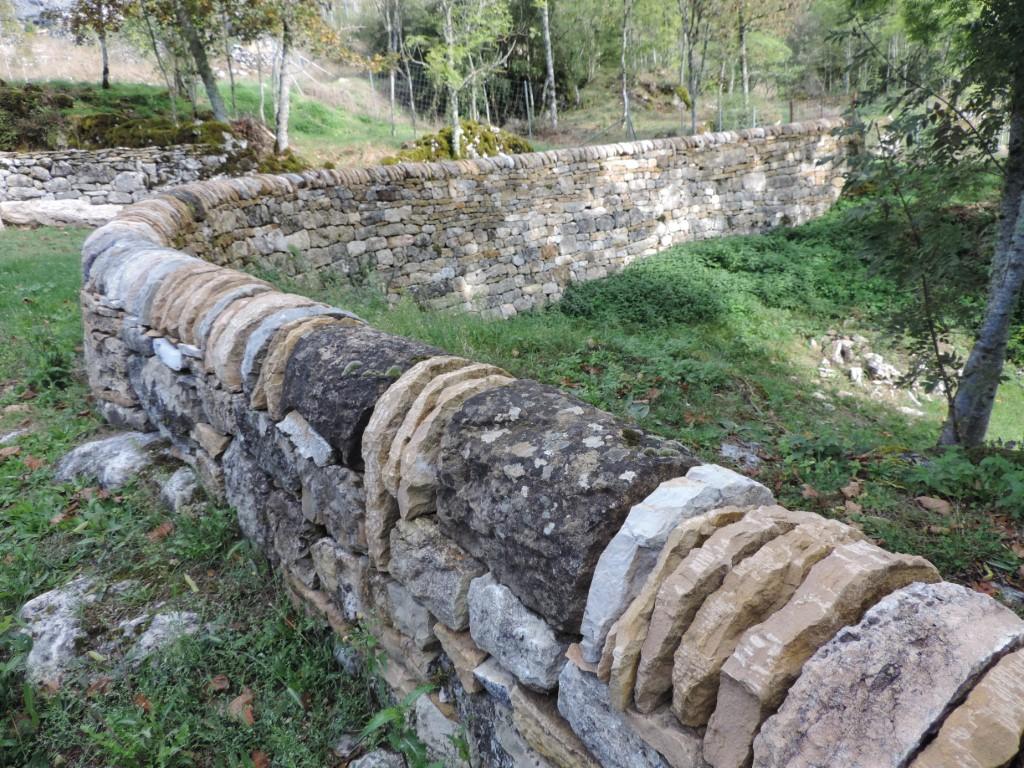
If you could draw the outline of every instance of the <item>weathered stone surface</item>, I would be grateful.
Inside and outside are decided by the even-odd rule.
[[[767,720],[755,740],[753,765],[757,768],[841,765],[851,768],[897,768],[915,753],[922,740],[973,685],[994,659],[1024,642],[1024,622],[989,597],[957,585],[943,582],[935,584],[913,584],[889,595],[869,610],[859,624],[842,630],[807,661],[797,682],[791,687],[778,713]]]
[[[278,430],[275,423],[266,412],[252,410],[244,406],[244,399],[236,400],[235,426],[236,440],[242,440],[261,468],[269,474],[280,487],[289,492],[299,495],[301,486],[299,470],[302,461],[292,441]]]
[[[620,712],[611,707],[607,697],[607,688],[596,676],[582,671],[572,664],[565,664],[559,679],[558,710],[589,750],[605,768],[660,768],[667,765],[663,758],[631,729]]]
[[[77,447],[67,454],[58,462],[53,479],[59,483],[95,479],[102,488],[115,489],[124,485],[153,463],[156,453],[163,443],[162,437],[155,433],[129,432],[85,443]]]
[[[300,340],[287,364],[282,401],[285,410],[297,410],[338,452],[344,464],[356,469],[362,469],[361,445],[363,430],[369,419],[377,400],[402,372],[423,358],[436,355],[438,350],[418,342],[390,335],[365,327],[340,327],[328,326],[314,331]]]
[[[135,663],[139,663],[153,654],[171,645],[180,639],[198,633],[202,627],[199,615],[189,611],[169,611],[153,615],[148,621],[138,625],[139,630],[145,625],[145,629],[126,654],[126,659]]]
[[[319,525],[323,525],[332,538],[350,550],[365,553],[367,548],[364,526],[364,494],[360,474],[334,464],[319,468],[314,465],[302,473],[301,501],[303,513],[307,519]]]
[[[566,720],[560,715],[554,698],[536,693],[516,685],[512,690],[510,699],[513,712],[513,722],[520,734],[534,750],[558,768],[597,768],[598,764]]]
[[[516,684],[514,676],[502,667],[495,657],[490,657],[474,669],[474,677],[488,694],[497,701],[506,706],[512,706],[511,694]]]
[[[431,695],[425,694],[417,699],[415,705],[415,721],[416,733],[427,748],[428,755],[447,767],[458,768],[469,768],[469,764],[460,756],[457,744],[462,735],[459,724],[445,714]]]
[[[176,348],[178,347],[164,338],[160,337],[152,340],[152,348],[154,353],[163,364],[174,371],[183,371],[187,366],[187,358]]]
[[[273,532],[271,523],[268,519],[267,508],[274,490],[270,477],[262,470],[240,440],[234,440],[224,454],[222,460],[227,501],[236,511],[242,533],[259,547],[265,550],[269,547]]]
[[[439,622],[433,626],[434,633],[438,639],[442,649],[452,662],[462,686],[467,693],[476,693],[482,690],[482,686],[473,674],[474,670],[486,659],[488,654],[477,646],[468,632],[455,632]]]
[[[122,206],[114,204],[100,204],[94,205],[75,199],[56,200],[36,199],[20,201],[14,200],[0,201],[0,222],[15,226],[78,227],[98,227],[107,223],[120,213]]]
[[[231,437],[219,431],[209,424],[204,422],[198,422],[193,426],[191,434],[192,439],[196,441],[202,449],[208,453],[212,458],[219,458],[224,452],[231,441]]]
[[[19,612],[19,617],[25,625],[25,630],[32,639],[32,647],[26,658],[26,671],[29,681],[35,684],[45,684],[55,687],[59,685],[64,674],[79,652],[78,645],[86,635],[81,626],[80,614],[81,606],[96,598],[92,593],[94,582],[86,577],[80,577],[64,586],[39,595],[26,603]]]
[[[371,752],[353,761],[349,764],[349,768],[406,768],[406,763],[404,759],[400,754],[380,749]]]
[[[774,517],[762,514],[764,507],[748,513],[742,520],[717,530],[700,548],[693,550],[665,580],[659,589],[639,661],[634,692],[636,707],[640,712],[650,713],[666,700],[671,690],[671,672],[674,653],[683,635],[706,598],[721,586],[727,573],[734,565],[755,552],[767,542],[795,527],[795,520],[787,524]]]
[[[659,589],[664,581],[693,549],[700,546],[718,529],[741,519],[746,510],[736,507],[725,507],[682,522],[669,535],[640,592],[615,623],[608,635],[597,674],[609,684],[609,700],[616,709],[623,710],[632,702],[638,664]]]
[[[431,519],[401,521],[391,532],[391,546],[390,573],[398,580],[443,623],[454,630],[463,630],[469,627],[470,620],[468,598],[470,583],[485,572],[485,568],[456,545],[442,535],[435,521]]]
[[[488,722],[491,733],[489,743],[481,746],[491,747],[488,751],[478,747],[471,756],[477,764],[492,764],[497,768],[554,768],[553,764],[533,749],[513,724],[511,709],[490,700],[486,701],[490,704]],[[487,697],[473,697],[477,701],[486,700]],[[484,726],[483,718],[477,718],[477,722]],[[463,715],[462,720],[466,722],[467,718]],[[470,728],[474,727],[471,721]]]
[[[455,363],[452,370],[436,375],[423,385],[421,390],[406,412],[387,451],[386,461],[380,467],[380,477],[384,487],[394,496],[398,496],[402,473],[402,464],[406,447],[421,424],[438,405],[443,394],[450,388],[468,381],[496,375],[502,375],[506,372],[494,366],[478,363],[462,365]]]
[[[298,412],[292,411],[276,425],[278,431],[289,438],[299,456],[312,462],[316,467],[324,467],[333,460],[333,448],[309,424]]]
[[[677,444],[649,436],[557,390],[531,381],[517,381],[470,398],[450,421],[444,437],[439,461],[438,515],[443,532],[488,566],[524,604],[561,631],[577,633],[596,561],[632,506],[666,479],[680,474],[696,462]]]
[[[842,627],[860,622],[864,612],[886,595],[913,582],[935,582],[940,578],[935,568],[923,558],[889,553],[866,541],[857,541],[836,547],[831,554],[812,568],[804,582],[786,605],[763,622],[748,630],[722,668],[716,708],[709,722],[704,743],[704,756],[716,768],[740,768],[751,761],[753,739],[764,720],[775,712],[806,661]]]
[[[146,413],[149,421],[178,448],[187,452],[191,450],[189,439],[193,424],[205,419],[206,415],[197,388],[197,377],[187,374],[179,374],[164,365],[155,357],[145,358],[133,356],[128,363],[129,377],[140,404]]]
[[[695,467],[684,477],[665,481],[650,495],[631,509],[622,527],[601,554],[591,584],[581,630],[583,636],[581,647],[584,658],[593,664],[599,661],[609,629],[639,592],[652,568],[670,532],[683,520],[695,517],[715,508],[731,505],[742,506],[770,504],[775,500],[767,488],[730,470],[712,465]]]
[[[410,638],[417,648],[426,649],[436,645],[437,641],[432,628],[435,622],[428,609],[414,598],[405,586],[393,579],[385,579],[381,585],[371,584],[374,597],[374,608],[383,612],[383,617],[402,634]]]
[[[370,555],[376,567],[385,571],[388,566],[391,529],[399,516],[397,502],[383,482],[382,471],[388,459],[395,436],[404,421],[407,412],[427,384],[436,377],[452,370],[470,365],[469,361],[459,357],[441,356],[429,358],[414,365],[395,381],[378,400],[363,435],[362,448],[365,469],[364,474],[366,493],[366,514]]]
[[[140,319],[151,328],[163,332],[170,330],[173,337],[177,334],[177,317],[171,314],[171,309],[185,291],[189,293],[210,279],[220,268],[214,265],[202,262],[182,265],[167,275],[151,300],[148,314]]]
[[[211,297],[211,304],[202,311],[192,329],[191,335],[184,336],[182,340],[206,350],[209,337],[214,330],[225,326],[256,297],[263,294],[276,294],[271,287],[261,282],[251,280],[248,282],[236,285]]]
[[[565,652],[569,643],[561,640],[544,620],[526,608],[508,588],[497,582],[490,573],[472,581],[469,591],[470,632],[477,645],[492,655],[524,685],[542,691],[552,690],[557,683],[560,670],[565,664]]]
[[[172,325],[165,330],[185,343],[201,346],[196,340],[196,330],[205,315],[223,296],[234,296],[237,290],[246,286],[263,285],[266,290],[272,290],[270,286],[243,273],[230,270],[224,270],[211,276],[192,293],[173,303],[169,311],[171,319],[177,318],[176,328]]]
[[[681,726],[669,707],[665,706],[649,714],[641,714],[632,709],[628,709],[623,712],[624,721],[641,739],[658,752],[671,768],[707,768],[708,765],[702,757],[702,731],[689,727]]]
[[[324,537],[310,546],[310,553],[315,570],[320,580],[322,590],[329,594],[339,606],[346,620],[355,621],[369,615],[369,565],[367,557],[351,553],[337,544],[333,539]]]
[[[1024,651],[1017,651],[1002,658],[976,685],[963,703],[948,716],[935,738],[911,764],[911,768],[999,768],[1009,763],[1019,751],[1024,730]]]
[[[178,513],[196,500],[199,489],[198,482],[195,471],[189,467],[179,467],[162,485],[160,491],[160,500],[172,513]]]
[[[280,329],[268,345],[258,379],[250,395],[250,406],[257,409],[266,409],[273,419],[282,419],[284,414],[281,402],[287,363],[297,343],[308,334],[319,328],[335,325],[346,325],[335,318],[319,316],[290,323]]]
[[[452,416],[470,397],[493,388],[511,383],[512,378],[502,375],[490,375],[484,377],[461,382],[447,387],[440,393],[436,405],[419,424],[401,453],[401,470],[397,499],[401,517],[408,519],[436,512],[437,468],[437,459],[444,430]]]
[[[813,565],[828,555],[838,545],[861,537],[855,530],[837,521],[822,520],[819,524],[803,524],[765,544],[754,554],[739,563],[726,576],[722,586],[703,603],[675,652],[672,676],[673,693],[672,710],[682,724],[694,727],[704,727],[713,712],[717,698],[719,673],[723,664],[730,657],[744,632],[784,606],[796,591]]]

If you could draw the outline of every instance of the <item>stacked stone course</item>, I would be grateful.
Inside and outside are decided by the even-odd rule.
[[[23,152],[0,152],[0,201],[61,200],[77,200],[94,205],[134,203],[146,198],[159,188],[207,179],[220,171],[230,157],[227,151],[200,145],[183,145],[169,147],[125,148]]]
[[[466,764],[454,744],[466,739],[472,766],[860,767],[1001,766],[1018,756],[1024,723],[1019,684],[1024,622],[990,598],[947,582],[922,558],[887,553],[845,524],[777,506],[769,489],[728,469],[700,463],[677,443],[648,434],[555,389],[371,328],[349,312],[278,291],[265,282],[170,247],[195,240],[203,217],[268,207],[315,182],[322,194],[293,201],[296,217],[333,195],[323,176],[259,177],[189,187],[133,206],[89,238],[82,251],[85,354],[90,384],[106,417],[115,424],[161,433],[213,493],[236,508],[241,529],[280,568],[294,597],[343,637],[362,623],[387,659],[381,674],[398,697],[432,681],[436,692],[417,698],[411,718],[432,755],[447,766]],[[212,260],[230,262],[231,241],[213,239],[198,251]],[[422,175],[455,174],[458,166],[422,169]]]

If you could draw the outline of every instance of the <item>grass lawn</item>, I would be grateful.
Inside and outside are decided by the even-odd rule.
[[[293,767],[332,765],[330,746],[342,733],[360,729],[371,712],[368,681],[346,676],[332,659],[332,638],[291,606],[266,563],[241,538],[232,511],[208,502],[173,518],[156,500],[155,487],[142,481],[110,495],[96,488],[52,483],[52,465],[67,449],[104,428],[91,411],[88,393],[78,370],[81,328],[77,300],[80,246],[86,231],[0,231],[0,437],[19,429],[27,431],[0,447],[0,731],[0,766],[252,766],[263,754]],[[26,645],[13,631],[16,612],[26,600],[83,574],[126,587],[117,598],[89,606],[85,624],[102,637],[113,632],[117,623],[153,605],[198,612],[211,630],[201,639],[185,638],[126,677],[104,682],[111,661],[88,657],[54,695],[35,694],[19,677]],[[249,726],[228,715],[226,705],[247,687],[254,693],[255,722]],[[211,689],[211,681],[220,674],[228,679],[226,690]],[[168,536],[153,534],[168,522],[174,526]]]

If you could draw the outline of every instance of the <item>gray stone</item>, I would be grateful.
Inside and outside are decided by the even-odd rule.
[[[125,657],[131,662],[140,662],[157,652],[171,645],[181,638],[196,634],[201,628],[201,623],[197,613],[184,611],[173,611],[154,615],[145,630],[133,645]]]
[[[146,359],[132,356],[129,360],[128,370],[130,381],[142,407],[152,423],[182,451],[191,452],[192,446],[190,440],[193,425],[204,420],[205,414],[197,387],[197,377],[186,374],[178,374],[166,366],[156,357]]]
[[[316,467],[324,467],[333,460],[333,449],[309,424],[297,411],[291,411],[282,421],[277,424],[278,431],[289,437],[295,448],[298,455],[313,462]]]
[[[391,548],[390,573],[398,580],[443,623],[451,629],[460,631],[469,627],[469,614],[468,595],[471,581],[485,572],[485,568],[462,550],[443,536],[433,519],[400,520],[391,533]]]
[[[524,604],[562,632],[578,632],[594,568],[606,545],[619,529],[630,508],[653,491],[662,481],[679,475],[697,462],[677,444],[648,435],[544,384],[521,380],[470,398],[448,423],[439,460],[437,508],[442,531],[470,554],[483,562]]]
[[[0,202],[0,219],[7,224],[17,226],[80,227],[98,227],[106,224],[118,215],[122,209],[122,205],[92,205],[76,199],[59,200],[37,199],[18,201],[9,200]]]
[[[369,563],[365,556],[354,554],[337,545],[333,539],[323,538],[311,545],[310,552],[314,567],[320,580],[321,589],[331,595],[340,607],[347,621],[356,621],[369,615]]]
[[[987,596],[947,582],[914,584],[888,595],[867,612],[859,625],[843,629],[804,664],[801,675],[790,689],[778,713],[767,720],[754,741],[754,768],[797,768],[839,765],[849,768],[879,768],[904,766],[995,660],[1024,643],[1024,623],[1009,610]]]
[[[397,753],[387,751],[382,749],[377,749],[349,763],[349,768],[406,768],[406,763],[403,757]]]
[[[82,444],[63,457],[58,463],[54,477],[57,483],[95,479],[101,487],[108,489],[120,488],[144,470],[151,466],[163,441],[159,434],[151,433],[128,432]]]
[[[302,476],[302,510],[307,519],[326,528],[328,533],[340,544],[355,552],[366,552],[367,548],[364,526],[364,493],[360,475],[348,469],[333,464],[320,468],[314,466],[305,470]]]
[[[457,744],[459,739],[464,737],[460,725],[445,715],[429,694],[424,694],[416,700],[414,711],[416,732],[426,747],[430,757],[441,762],[447,768],[469,768],[469,764],[460,756]]]
[[[83,605],[95,599],[91,592],[94,583],[89,577],[80,577],[64,586],[39,595],[26,603],[19,612],[19,617],[25,625],[24,630],[32,639],[32,647],[26,659],[26,671],[29,682],[58,687],[63,676],[78,654],[80,644],[86,635],[81,626],[80,612]]]
[[[400,583],[392,579],[387,579],[384,584],[383,601],[378,596],[376,608],[385,608],[386,616],[397,630],[412,640],[417,648],[424,649],[436,646],[437,640],[432,629],[434,622],[428,609],[416,600],[410,592]]]
[[[194,470],[189,467],[180,467],[162,484],[160,492],[160,500],[172,512],[177,513],[195,501],[199,490],[197,477]]]
[[[361,447],[362,434],[378,399],[402,372],[418,361],[438,354],[439,350],[417,342],[394,336],[366,327],[327,326],[313,331],[297,343],[287,364],[284,381],[282,405],[285,411],[296,410],[337,450],[344,464],[355,469],[362,469]]]
[[[491,573],[472,580],[469,591],[470,633],[475,643],[493,656],[523,684],[539,691],[552,690],[557,684],[559,674],[566,661],[565,656],[569,643],[559,638],[543,619],[525,607],[509,588],[497,582]]]
[[[186,363],[183,355],[174,344],[161,337],[153,339],[152,343],[153,351],[164,365],[174,371],[180,371],[186,368]]]
[[[559,678],[558,709],[584,744],[605,768],[669,768],[667,764],[657,751],[652,748],[638,736],[625,720],[623,714],[612,708],[608,700],[607,688],[596,676],[581,670],[570,663],[565,665]]]
[[[493,657],[489,657],[472,671],[474,676],[486,692],[497,701],[506,706],[512,706],[511,695],[516,683],[514,676],[502,667],[499,661]]]

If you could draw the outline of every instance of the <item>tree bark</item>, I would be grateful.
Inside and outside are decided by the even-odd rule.
[[[279,67],[279,77],[277,85],[277,107],[275,119],[275,154],[281,154],[287,151],[289,147],[288,127],[290,110],[290,74],[288,68],[288,58],[292,44],[290,22],[286,14],[282,20],[281,53],[281,59]]]
[[[1001,223],[992,265],[988,299],[982,324],[959,381],[956,396],[939,440],[942,445],[977,446],[983,442],[995,402],[995,397],[1005,362],[1010,327],[1024,284],[1024,83],[1017,82],[1011,108],[1010,138],[1001,206]]]
[[[98,36],[101,50],[102,68],[101,85],[102,89],[110,89],[109,58],[106,30],[101,26]]]
[[[745,0],[742,0],[739,5],[738,18],[738,40],[742,87],[744,110],[749,110],[749,105],[750,85],[747,46],[747,30],[746,5]]]
[[[230,38],[230,24],[226,11],[222,15],[223,25],[225,62],[228,70],[230,89],[232,117],[237,118],[237,110],[236,87],[233,65]]]
[[[256,64],[259,89],[258,116],[261,125],[266,125],[265,102],[265,86],[263,74],[262,50],[257,38],[254,42],[256,49]]]
[[[550,30],[548,0],[541,0],[543,43],[545,50],[547,77],[546,89],[549,100],[549,114],[552,130],[558,130],[557,98],[555,82],[554,62]]]
[[[181,31],[185,38],[198,75],[202,81],[208,97],[215,120],[224,122],[228,120],[227,110],[217,87],[216,79],[210,66],[205,48],[193,23],[189,11],[181,0],[175,3],[176,17]]]
[[[146,3],[140,3],[140,6],[156,61],[168,91],[173,123],[177,127],[179,120],[177,106],[177,88],[160,53],[159,45]]]
[[[449,73],[446,84],[447,88],[447,108],[449,124],[452,131],[451,143],[453,158],[458,160],[461,156],[461,149],[462,129],[459,115],[458,98],[458,89],[452,79],[456,70],[455,63],[455,35],[452,4],[446,1],[443,8],[444,14],[443,31],[446,48],[446,55]]]
[[[623,11],[621,35],[621,52],[620,61],[621,91],[623,107],[622,126],[629,138],[635,140],[636,136],[631,117],[628,83],[627,55],[629,39],[629,26],[633,3],[633,0],[623,0]]]

